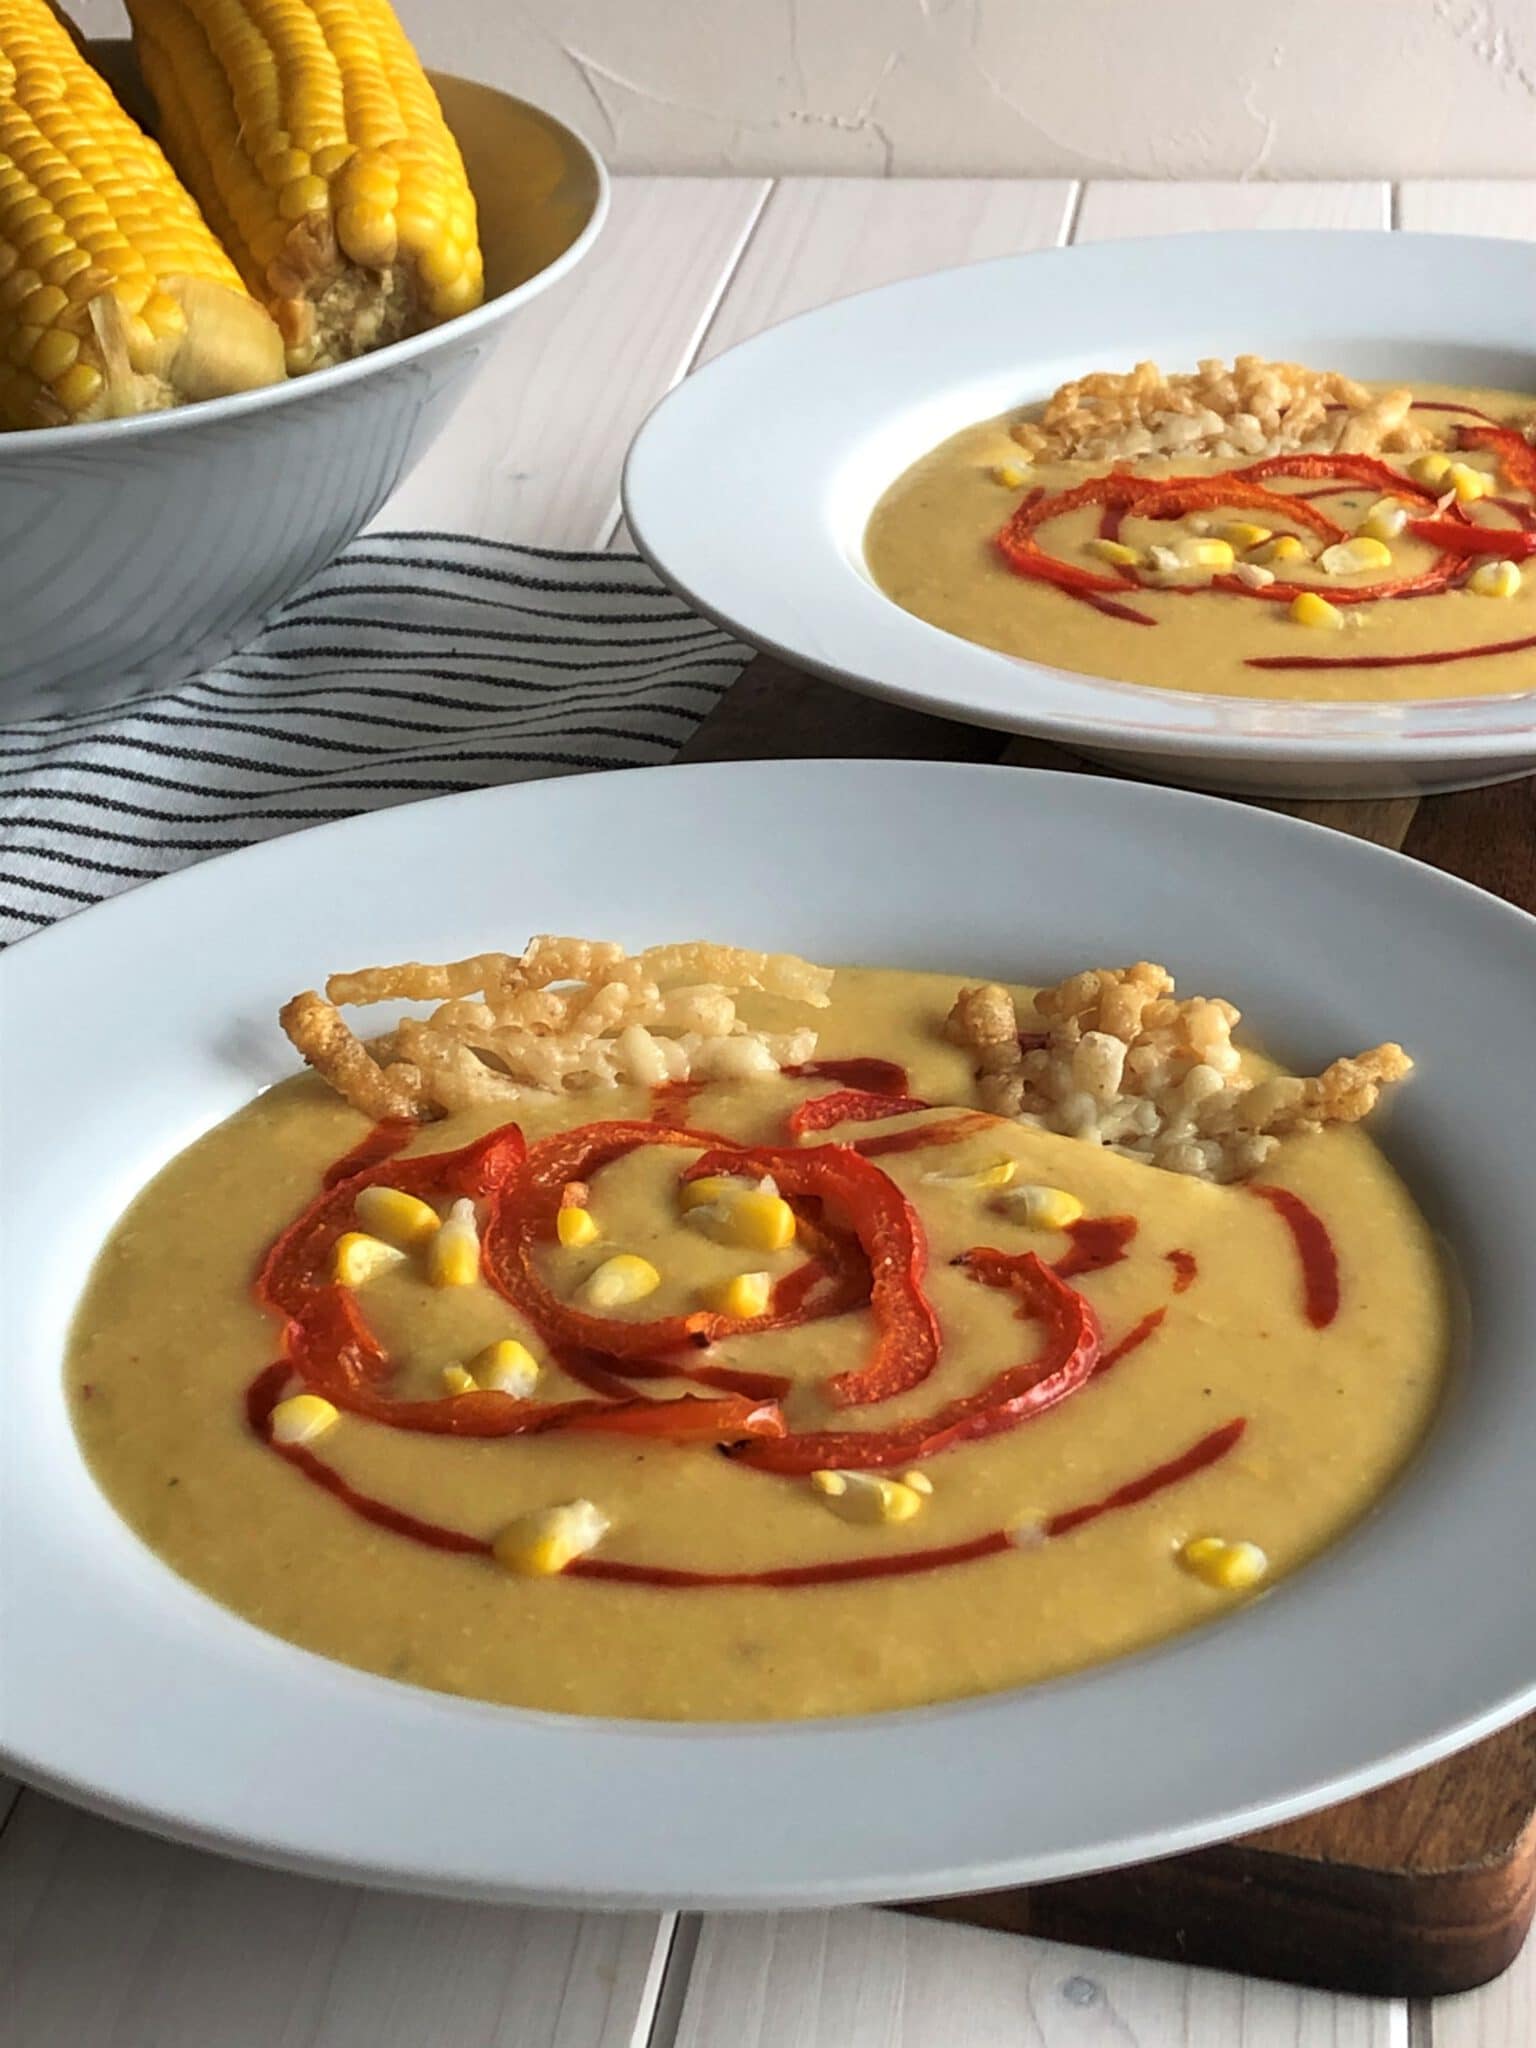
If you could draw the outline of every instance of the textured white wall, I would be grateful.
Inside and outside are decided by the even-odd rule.
[[[980,0],[404,0],[396,4],[429,63],[511,87],[574,121],[621,170],[857,173],[1119,174],[1151,177],[1536,176],[1536,0]],[[92,33],[117,29],[118,0],[75,0],[70,10]]]

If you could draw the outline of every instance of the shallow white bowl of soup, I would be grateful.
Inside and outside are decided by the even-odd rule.
[[[369,815],[208,863],[62,924],[0,959],[0,1024],[16,1084],[0,1096],[0,1277],[6,1418],[0,1437],[1,1764],[86,1804],[213,1847],[316,1872],[487,1898],[786,1907],[979,1890],[1164,1854],[1344,1798],[1465,1744],[1536,1705],[1536,1578],[1529,1570],[1536,1432],[1536,1269],[1529,1255],[1529,1161],[1536,1142],[1528,1047],[1536,920],[1420,864],[1284,816],[1121,781],[920,763],[836,761],[670,768],[533,783]],[[62,1359],[93,1256],[135,1194],[172,1156],[296,1068],[273,1009],[341,962],[459,956],[536,929],[611,934],[634,946],[700,933],[837,960],[1042,981],[1094,960],[1163,959],[1186,990],[1225,993],[1245,1010],[1244,1035],[1303,1072],[1348,1048],[1400,1037],[1418,1064],[1374,1134],[1434,1233],[1469,1306],[1452,1335],[1449,1389],[1422,1447],[1371,1513],[1307,1567],[1227,1618],[1064,1677],[909,1709],[745,1725],[740,1718],[643,1721],[494,1704],[354,1670],[255,1627],[178,1575],[122,1520],[95,1483],[71,1422]],[[1337,1456],[1363,1466],[1365,1385],[1338,1399]],[[1342,1273],[1346,1288],[1392,1284],[1392,1268],[1361,1253]],[[602,1646],[616,1667],[648,1654],[639,1624]],[[249,1493],[229,1505],[262,1523]]]
[[[1523,775],[1536,765],[1536,648],[1504,694],[1376,701],[1209,695],[1111,680],[984,647],[915,617],[881,590],[865,553],[869,517],[903,471],[960,430],[1044,400],[1067,379],[1152,358],[1167,372],[1191,370],[1201,358],[1253,353],[1374,380],[1536,393],[1536,266],[1525,244],[1468,238],[1320,232],[1249,232],[1110,243],[1011,257],[892,285],[797,318],[726,353],[670,394],[640,431],[625,471],[624,506],[638,545],[672,587],[735,633],[802,666],[871,693],[978,724],[1042,736],[1148,774],[1210,787],[1294,795],[1428,791]],[[1018,496],[997,491],[999,528]]]
[[[462,148],[478,208],[487,279],[485,303],[472,312],[353,361],[258,390],[138,418],[0,435],[0,717],[13,718],[110,703],[208,667],[242,644],[281,601],[353,539],[434,441],[512,319],[581,260],[600,230],[609,203],[607,173],[583,137],[527,102],[479,83],[433,74],[445,115]],[[125,45],[106,45],[103,66],[118,77]]]

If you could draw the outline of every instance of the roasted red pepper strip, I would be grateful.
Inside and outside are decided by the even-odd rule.
[[[834,1290],[810,1289],[789,1303],[775,1303],[763,1317],[737,1321],[712,1309],[644,1320],[627,1320],[594,1314],[563,1301],[546,1282],[537,1259],[540,1247],[553,1242],[561,1192],[568,1180],[589,1180],[606,1165],[643,1145],[667,1145],[707,1151],[715,1172],[761,1175],[760,1155],[716,1134],[634,1121],[609,1121],[558,1134],[531,1148],[521,1172],[494,1208],[484,1243],[485,1270],[492,1283],[552,1343],[598,1352],[611,1361],[654,1360],[728,1335],[741,1336],[794,1327],[848,1307],[863,1296],[862,1270]],[[837,1241],[830,1233],[818,1240],[815,1256],[824,1262],[836,1256]]]
[[[330,1260],[337,1239],[354,1225],[354,1205],[359,1190],[379,1183],[423,1196],[488,1198],[502,1187],[521,1165],[526,1149],[520,1129],[510,1123],[455,1151],[419,1154],[403,1159],[391,1155],[420,1130],[415,1124],[383,1124],[335,1165],[321,1192],[270,1248],[254,1283],[257,1298],[263,1305],[294,1315],[316,1289],[330,1284]]]
[[[1445,553],[1460,556],[1487,555],[1517,560],[1536,553],[1536,533],[1518,528],[1427,518],[1409,521],[1406,530],[1416,538],[1438,547]]]
[[[1517,429],[1494,426],[1462,425],[1459,430],[1460,445],[1467,449],[1482,449],[1497,453],[1506,478],[1518,488],[1536,496],[1536,448]]]
[[[1378,458],[1347,453],[1319,454],[1294,453],[1278,455],[1262,459],[1235,472],[1238,476],[1257,482],[1269,477],[1280,476],[1341,480],[1358,483],[1388,494],[1413,498],[1429,503],[1435,502],[1437,494],[1398,472]],[[1281,501],[1289,505],[1297,501],[1287,498]]]
[[[787,1125],[790,1135],[797,1138],[849,1122],[868,1122],[929,1109],[932,1105],[921,1099],[903,1095],[886,1095],[851,1089],[842,1089],[801,1103],[790,1114]]]
[[[730,1454],[755,1468],[797,1475],[824,1468],[879,1469],[920,1460],[962,1442],[973,1441],[1008,1430],[1073,1394],[1092,1376],[1099,1358],[1102,1339],[1097,1316],[1087,1300],[1032,1253],[1017,1255],[977,1247],[960,1260],[982,1284],[1013,1290],[1020,1299],[1019,1315],[1042,1323],[1046,1339],[1039,1354],[1025,1364],[1004,1370],[975,1393],[952,1400],[932,1413],[887,1430],[795,1433],[769,1443],[744,1445]]]
[[[1191,510],[1236,506],[1264,510],[1276,518],[1291,520],[1331,540],[1344,539],[1346,530],[1302,497],[1284,495],[1267,490],[1248,472],[1226,472],[1214,475],[1138,481],[1138,488],[1126,502],[1126,516],[1170,520],[1181,518]]]
[[[784,1424],[775,1404],[740,1397],[613,1401],[605,1399],[541,1402],[487,1390],[413,1402],[390,1399],[380,1388],[391,1364],[348,1290],[329,1285],[316,1291],[287,1329],[285,1349],[288,1362],[307,1387],[347,1411],[396,1428],[424,1433],[476,1438],[497,1438],[566,1429],[652,1435],[678,1441],[736,1442],[744,1437],[783,1434]]]
[[[887,1174],[846,1145],[827,1144],[804,1149],[756,1148],[736,1153],[705,1154],[684,1176],[690,1179],[733,1168],[772,1176],[784,1197],[817,1199],[851,1227],[868,1259],[871,1277],[870,1309],[876,1330],[874,1356],[864,1367],[836,1375],[823,1383],[823,1395],[837,1406],[853,1406],[889,1399],[921,1383],[937,1364],[941,1343],[936,1317],[922,1287],[927,1255],[925,1235],[915,1209]],[[785,1327],[770,1316],[762,1327]]]

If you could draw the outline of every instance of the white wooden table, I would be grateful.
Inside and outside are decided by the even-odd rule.
[[[276,1875],[178,1848],[0,1784],[0,2048],[1536,2048],[1536,1949],[1492,1988],[1430,2007],[1339,1997],[873,1911],[734,1918],[670,1914],[586,1915],[417,1901]],[[607,234],[577,277],[529,310],[438,447],[377,522],[384,527],[444,528],[582,550],[623,545],[617,487],[624,448],[650,406],[698,363],[765,326],[833,297],[932,268],[1073,240],[1235,226],[1464,231],[1536,238],[1536,186],[1512,184],[1165,185],[1122,182],[637,180],[620,181]]]

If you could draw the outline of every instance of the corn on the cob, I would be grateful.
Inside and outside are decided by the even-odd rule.
[[[248,295],[234,267],[158,148],[125,113],[44,0],[0,0],[0,429],[51,426],[159,409],[272,382],[285,374],[281,340],[270,318]]]
[[[168,153],[283,334],[290,370],[301,371],[340,361],[472,309],[484,294],[475,204],[460,155],[428,80],[386,0],[128,0],[140,66],[157,106]]]

